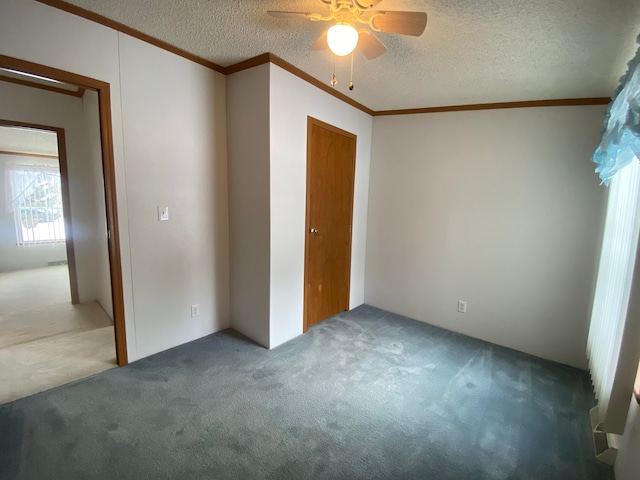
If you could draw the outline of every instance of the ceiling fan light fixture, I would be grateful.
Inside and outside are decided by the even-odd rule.
[[[359,35],[356,29],[348,23],[340,22],[330,27],[327,33],[327,40],[329,47],[334,54],[338,56],[345,56],[351,53],[357,47]]]

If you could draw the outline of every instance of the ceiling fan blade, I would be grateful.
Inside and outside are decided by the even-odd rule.
[[[371,26],[374,30],[383,32],[415,36],[421,36],[425,29],[427,22],[427,14],[423,12],[384,11],[374,11],[370,21]]]
[[[376,58],[384,54],[387,50],[383,43],[374,35],[367,30],[363,29],[359,33],[359,38],[357,48],[364,54],[367,59],[371,60]]]
[[[304,12],[298,12],[278,11],[267,11],[268,15],[278,18],[310,18],[314,15],[312,13]]]
[[[327,31],[329,31],[325,29],[315,42],[311,45],[310,50],[314,51],[323,50],[328,48],[327,37]]]
[[[356,5],[356,6],[362,9],[366,9],[373,8],[383,0],[353,0]]]

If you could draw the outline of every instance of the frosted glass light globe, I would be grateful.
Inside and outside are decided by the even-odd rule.
[[[339,23],[329,28],[327,35],[327,39],[329,47],[333,53],[339,56],[344,56],[349,54],[356,48],[358,41],[359,34],[354,27],[346,23]]]

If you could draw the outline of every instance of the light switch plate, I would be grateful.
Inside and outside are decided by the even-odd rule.
[[[164,207],[159,206],[157,207],[158,213],[158,220],[161,221],[168,221],[169,219],[169,210],[168,206]]]

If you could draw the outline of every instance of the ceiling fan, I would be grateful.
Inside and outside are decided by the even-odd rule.
[[[387,49],[384,45],[371,31],[405,35],[420,36],[424,32],[427,22],[427,14],[423,12],[391,11],[373,10],[382,0],[317,0],[328,8],[328,14],[324,15],[318,13],[302,12],[272,11],[266,12],[271,16],[279,18],[305,18],[312,21],[331,21],[335,23],[324,31],[312,46],[310,50],[322,50],[329,48],[335,55],[342,56],[350,54],[357,48],[369,60],[374,59],[385,53]]]

